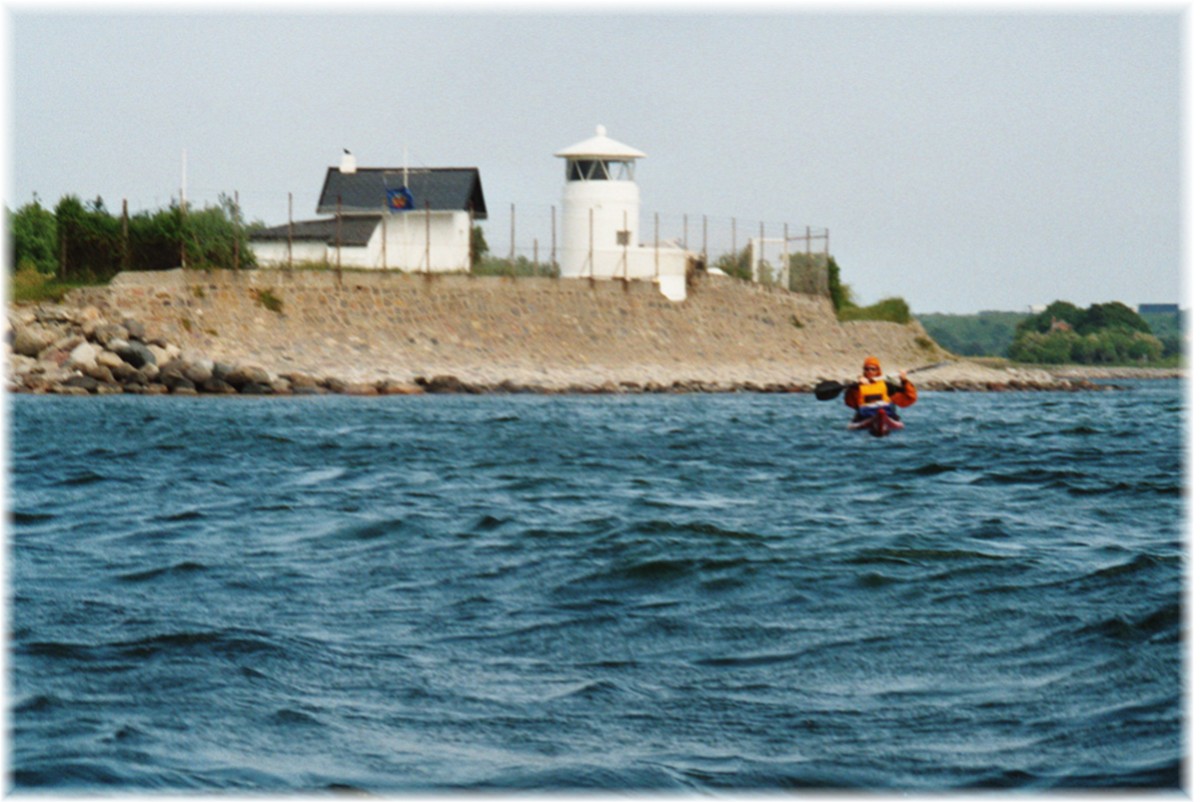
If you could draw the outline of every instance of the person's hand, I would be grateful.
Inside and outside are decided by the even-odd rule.
[[[906,381],[907,379],[907,371],[902,370],[899,374],[899,377],[901,381]]]

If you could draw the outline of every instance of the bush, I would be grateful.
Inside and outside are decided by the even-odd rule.
[[[32,202],[21,207],[15,213],[7,209],[10,253],[10,264],[14,270],[30,269],[47,274],[57,273],[58,267],[58,252],[59,248],[57,222],[54,213],[42,207],[36,197]]]
[[[899,297],[885,298],[872,306],[860,307],[850,304],[838,311],[838,319],[842,321],[875,320],[906,324],[910,322],[912,318],[911,312],[906,301]]]

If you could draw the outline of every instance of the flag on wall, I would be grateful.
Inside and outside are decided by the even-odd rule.
[[[388,207],[393,211],[407,211],[412,209],[414,205],[414,199],[410,190],[407,187],[403,186],[394,190],[390,188],[386,190]]]

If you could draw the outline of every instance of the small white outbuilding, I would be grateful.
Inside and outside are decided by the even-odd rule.
[[[566,180],[563,195],[562,252],[559,263],[561,277],[568,278],[640,279],[655,281],[664,295],[672,300],[685,300],[688,261],[697,257],[673,243],[640,244],[639,235],[640,194],[634,176],[636,161],[647,156],[642,152],[608,137],[604,126],[598,126],[593,137],[558,151],[555,155],[566,160]]]
[[[358,168],[352,155],[346,153],[339,167],[328,168],[316,213],[333,216],[315,220],[299,221],[254,232],[248,237],[259,267],[278,267],[307,262],[363,268],[388,269],[415,272],[464,272],[470,269],[470,243],[473,224],[488,217],[478,168]]]

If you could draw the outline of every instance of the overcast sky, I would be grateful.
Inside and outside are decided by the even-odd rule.
[[[37,196],[51,208],[65,193],[139,210],[163,207],[179,194],[185,149],[188,201],[205,205],[237,191],[247,217],[274,225],[287,222],[287,193],[294,193],[296,219],[312,218],[325,172],[348,147],[361,165],[478,166],[489,211],[486,232],[494,252],[508,252],[511,203],[517,206],[519,246],[549,242],[549,207],[560,201],[564,169],[553,153],[606,127],[610,136],[649,154],[638,166],[642,241],[650,239],[658,211],[665,235],[677,236],[687,214],[690,246],[700,248],[702,214],[708,217],[710,248],[727,247],[734,223],[741,241],[764,225],[769,236],[828,227],[831,250],[861,304],[900,294],[916,312],[1014,311],[1060,299],[1083,305],[1115,299],[1130,304],[1181,301],[1184,9],[1131,13],[1115,9],[877,12],[777,7],[744,16],[730,6],[589,15],[551,8],[493,10],[465,7],[444,15],[376,10],[346,15],[259,8],[252,13],[156,13],[154,8],[54,10],[47,14],[24,6],[9,9],[9,158],[6,203],[13,209]]]

